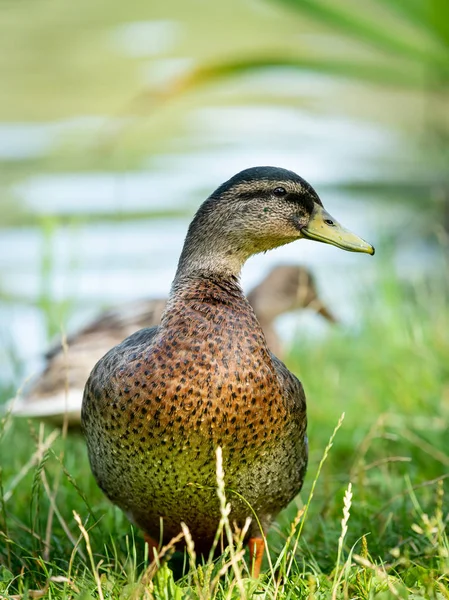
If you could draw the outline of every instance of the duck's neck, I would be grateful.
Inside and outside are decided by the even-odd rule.
[[[180,308],[187,305],[199,307],[201,305],[212,307],[219,309],[228,306],[238,306],[238,310],[252,310],[242,290],[237,276],[230,274],[218,273],[202,270],[178,273],[173,282],[167,305],[168,312],[175,307]]]
[[[197,279],[238,280],[243,265],[249,256],[241,250],[233,248],[223,244],[223,240],[216,238],[215,243],[205,244],[186,244],[181,255],[173,284],[175,288],[183,282],[193,279]]]
[[[171,343],[180,353],[185,352],[190,353],[204,363],[203,355],[210,358],[211,373],[219,363],[232,373],[246,370],[242,363],[243,359],[251,355],[258,364],[271,365],[271,359],[265,336],[251,306],[244,295],[236,278],[224,278],[189,277],[175,282],[159,327],[160,343]]]
[[[240,286],[239,279],[241,269],[247,257],[231,248],[222,237],[213,238],[203,235],[198,237],[190,235],[189,231],[179,262],[177,271],[173,282],[164,316],[161,324],[169,324],[172,319],[170,315],[177,314],[190,315],[188,319],[203,321],[204,317],[214,320],[214,315],[220,315],[219,319],[227,320],[225,315],[237,311],[250,315],[250,319],[255,321],[254,327],[258,327],[258,323],[251,307]]]
[[[242,335],[243,324],[250,327],[259,344],[265,347],[265,338],[253,310],[241,289],[238,279],[234,277],[212,277],[201,275],[184,275],[174,281],[165,310],[161,320],[162,329],[175,328],[178,336],[184,331],[189,332],[190,338],[199,339],[205,337],[218,335],[222,329],[226,330],[226,336],[237,337]]]
[[[189,230],[174,279],[169,299],[169,304],[172,299],[181,297],[185,299],[193,296],[197,300],[197,291],[205,299],[208,294],[217,295],[217,291],[224,304],[228,295],[234,302],[237,297],[247,302],[239,284],[239,278],[242,267],[248,257],[237,248],[233,248],[223,237],[214,237],[202,235],[197,237]]]
[[[218,232],[215,220],[209,222],[199,223],[202,215],[200,210],[190,225],[179,261],[177,270],[168,300],[166,314],[177,310],[182,312],[182,306],[189,306],[198,308],[200,313],[206,312],[211,313],[224,309],[229,306],[252,313],[252,310],[239,284],[239,278],[242,266],[251,254],[244,246],[234,239],[232,232],[226,232],[224,225]]]
[[[180,258],[173,286],[177,286],[179,282],[194,278],[238,279],[243,265],[250,256],[260,250],[249,235],[243,235],[235,231],[233,226],[230,226],[230,217],[225,213],[216,214],[213,201],[206,201],[199,210],[190,224]]]
[[[239,274],[243,262],[220,262],[215,254],[209,263],[202,258],[197,262],[191,260],[185,264],[181,258],[177,273],[173,282],[166,308],[161,320],[161,330],[174,329],[178,338],[186,334],[189,340],[214,339],[224,330],[231,343],[240,343],[244,328],[251,330],[249,343],[252,348],[256,342],[266,358],[268,352],[264,334],[252,308],[242,290],[239,281]]]

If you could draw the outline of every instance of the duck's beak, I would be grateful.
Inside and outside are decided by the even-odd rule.
[[[305,238],[330,244],[349,251],[367,253],[373,255],[375,251],[374,247],[353,233],[342,226],[320,205],[315,202],[313,211],[309,222],[307,226],[301,229],[301,233]]]
[[[317,313],[321,315],[324,318],[331,323],[336,324],[339,322],[332,312],[330,312],[326,306],[319,299],[314,307]]]

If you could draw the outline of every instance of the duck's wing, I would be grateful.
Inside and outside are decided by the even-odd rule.
[[[165,298],[127,303],[105,313],[68,338],[66,343],[58,343],[52,346],[45,356],[47,362],[42,372],[29,382],[21,394],[10,402],[9,407],[14,415],[26,417],[38,417],[61,424],[65,414],[68,415],[69,425],[79,425],[84,386],[92,369],[100,358],[130,335],[146,326],[154,326],[158,324],[166,303]]]
[[[94,366],[86,383],[83,402],[83,414],[89,413],[89,409],[95,401],[96,398],[113,392],[120,379],[120,370],[125,367],[132,361],[144,350],[147,351],[151,346],[152,342],[157,334],[159,326],[142,329],[136,332],[108,351]]]
[[[126,360],[128,359],[130,354],[134,351],[140,350],[144,346],[148,348],[159,330],[159,325],[155,326],[143,328],[130,335],[108,351],[104,357],[105,360],[109,360],[111,356],[115,355]]]
[[[84,326],[79,330],[67,338],[67,346],[69,347],[85,342],[86,347],[90,344],[96,345],[103,336],[108,343],[104,353],[113,346],[117,345],[127,337],[140,329],[158,325],[166,304],[166,299],[156,299],[140,300],[126,303],[105,312]],[[64,349],[59,340],[46,352],[45,357],[47,362]]]
[[[291,477],[293,481],[300,482],[298,487],[296,493],[300,490],[307,469],[308,457],[307,421],[306,406],[306,399],[303,387],[298,378],[292,373],[287,368],[276,356],[272,355],[272,360],[280,382],[284,391],[284,400],[288,406],[289,418],[284,428],[287,437],[285,443],[290,446],[291,457],[289,473],[285,473],[286,477]]]
[[[287,401],[289,405],[291,413],[298,425],[300,431],[305,432],[307,426],[306,403],[305,393],[302,385],[298,378],[290,371],[281,360],[271,353],[271,358],[279,379],[281,385],[284,392],[284,397]]]

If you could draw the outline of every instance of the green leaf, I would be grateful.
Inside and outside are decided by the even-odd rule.
[[[194,89],[200,85],[216,83],[227,77],[233,77],[271,68],[291,68],[302,72],[307,71],[319,72],[331,75],[337,75],[383,85],[391,85],[414,89],[423,85],[421,72],[410,67],[406,69],[404,65],[370,62],[358,62],[354,60],[345,60],[305,56],[289,56],[285,55],[273,56],[265,55],[219,62],[213,64],[201,66],[194,70],[182,80],[176,82],[172,89],[168,91],[168,96],[175,96]]]
[[[5,566],[1,565],[0,566],[0,582],[9,582],[13,580],[14,579],[14,575]]]
[[[434,32],[438,35],[449,51],[449,4],[448,0],[428,0],[430,7],[430,22]]]
[[[306,13],[317,21],[345,34],[357,39],[363,43],[372,46],[385,53],[392,53],[397,56],[428,63],[435,63],[448,72],[448,59],[447,52],[437,47],[432,47],[431,43],[425,45],[417,43],[417,41],[400,37],[396,29],[387,27],[377,18],[368,19],[365,15],[366,11],[366,4],[360,4],[362,8],[359,14],[349,8],[343,7],[341,2],[334,2],[319,0],[276,0],[291,7],[300,12]],[[422,17],[422,12],[419,6],[412,2],[410,16],[416,22],[418,16]],[[406,14],[406,8],[402,0],[395,0],[393,3],[402,14]],[[435,12],[439,16],[441,7],[438,7]],[[446,25],[439,25],[438,30],[446,28]],[[433,0],[435,4],[445,0]]]

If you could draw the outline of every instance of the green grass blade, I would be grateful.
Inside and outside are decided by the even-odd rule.
[[[430,15],[431,23],[436,34],[437,33],[449,51],[449,2],[446,0],[429,0],[430,8]]]
[[[382,3],[390,10],[394,12],[408,23],[412,24],[418,30],[425,32],[434,43],[442,43],[445,48],[449,49],[449,3],[445,0],[376,0]]]
[[[374,63],[360,62],[352,60],[342,60],[330,58],[320,58],[307,56],[273,55],[266,55],[225,61],[199,67],[182,80],[177,82],[173,87],[163,98],[165,101],[168,97],[175,97],[181,94],[195,89],[201,85],[216,83],[228,77],[233,77],[271,68],[287,68],[296,69],[302,72],[309,71],[331,75],[336,75],[381,85],[389,85],[398,86],[408,89],[415,89],[422,86],[422,76],[420,70],[416,70],[411,67],[406,68],[401,64]]]
[[[349,35],[365,44],[371,45],[379,50],[409,59],[421,62],[435,62],[447,70],[448,64],[446,52],[439,52],[437,48],[420,45],[415,40],[411,40],[400,37],[395,29],[385,27],[385,23],[381,23],[377,20],[370,20],[363,16],[342,7],[341,3],[332,3],[319,0],[277,0],[301,12],[306,13],[317,21],[345,34]]]

